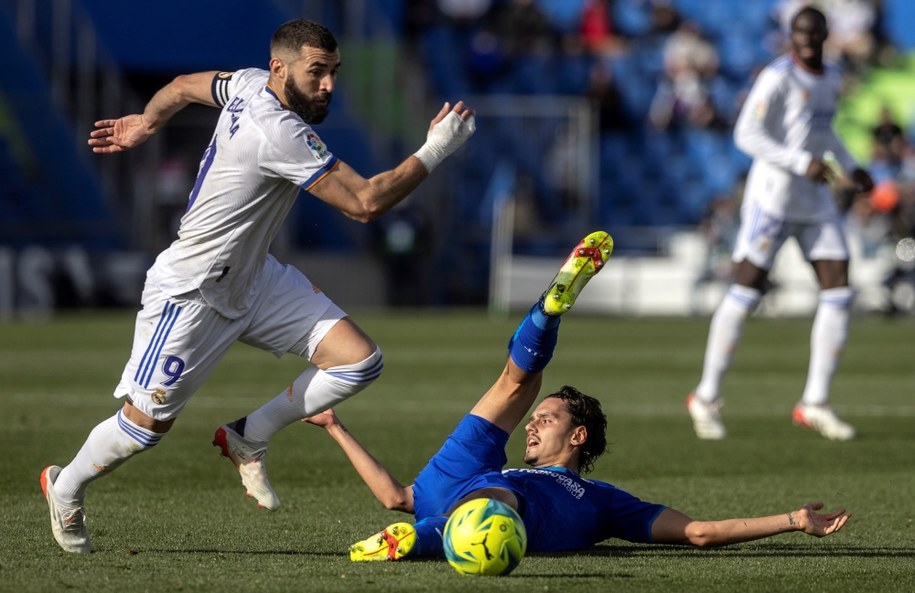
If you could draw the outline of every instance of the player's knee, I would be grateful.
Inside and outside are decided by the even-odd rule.
[[[736,265],[734,276],[734,284],[759,291],[761,294],[766,292],[769,285],[768,278],[768,271],[750,262],[747,258]]]
[[[383,356],[380,349],[376,345],[374,351],[367,357],[361,361],[353,364],[345,365],[341,365],[325,369],[326,373],[340,383],[350,386],[354,393],[360,391],[376,380],[382,373],[384,365]]]
[[[839,287],[824,289],[819,292],[819,301],[821,305],[830,306],[839,309],[849,309],[854,301],[855,295],[854,289],[848,286],[841,286]]]
[[[754,288],[735,283],[730,286],[725,298],[739,309],[743,310],[745,316],[753,312],[758,307],[764,292]]]
[[[116,415],[119,438],[114,440],[113,444],[117,450],[117,460],[125,460],[131,456],[156,446],[164,435],[164,432],[159,432],[138,424],[130,419],[122,410]],[[114,467],[117,463],[108,463],[106,467]]]
[[[133,405],[129,398],[125,403],[122,409],[122,413],[125,418],[129,420],[131,424],[135,425],[145,430],[160,434],[168,432],[174,423],[175,417],[168,420],[158,420],[148,415]]]

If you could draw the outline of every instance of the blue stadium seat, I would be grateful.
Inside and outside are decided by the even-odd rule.
[[[615,59],[611,62],[611,67],[627,113],[633,121],[643,121],[647,116],[651,102],[657,89],[657,79],[653,76],[644,72],[638,67],[637,58],[628,54],[622,57]]]
[[[646,131],[644,138],[644,156],[649,163],[665,166],[668,161],[673,158],[679,153],[680,149],[675,136],[671,133],[655,131]]]
[[[576,56],[559,56],[552,75],[555,77],[555,89],[557,93],[565,95],[582,96],[586,93],[590,85],[590,73],[594,60],[588,56],[584,54]]]
[[[710,86],[710,97],[716,111],[723,120],[730,122],[734,122],[738,114],[738,96],[743,87],[743,82],[734,82],[727,77],[718,75],[714,78]]]
[[[616,29],[623,34],[630,37],[638,37],[643,36],[649,32],[651,28],[651,20],[650,7],[649,3],[638,0],[617,0],[612,3],[612,21]]]
[[[700,179],[691,179],[683,183],[680,188],[680,198],[678,216],[682,224],[695,225],[701,220],[707,211],[708,205],[713,196],[709,187]]]
[[[738,174],[739,175],[745,175],[749,170],[752,163],[752,159],[737,147],[732,140],[729,145],[728,150],[731,162]]]
[[[540,94],[545,95],[553,94],[556,90],[553,85],[556,79],[554,75],[554,68],[550,57],[534,54],[516,56],[512,61],[511,80],[511,92],[515,94],[528,95]]]
[[[626,136],[621,133],[610,133],[602,135],[599,141],[599,166],[602,175],[611,175],[616,176],[628,151],[628,142]]]
[[[674,188],[655,172],[646,169],[633,185],[633,195],[631,199],[632,223],[637,226],[676,226],[679,222],[679,196]]]
[[[714,153],[705,168],[703,179],[706,186],[712,196],[720,196],[730,193],[736,184],[738,177],[738,171],[726,152]]]
[[[712,130],[691,128],[684,131],[684,145],[686,149],[686,153],[692,165],[701,168],[718,149],[716,136]]]
[[[746,80],[759,61],[760,49],[763,45],[764,41],[748,29],[740,25],[732,26],[724,31],[716,45],[718,50],[720,60],[719,65],[721,72],[735,80]]]
[[[581,23],[581,16],[586,3],[585,0],[536,0],[536,4],[541,11],[547,17],[554,29],[561,33],[570,33],[578,30]]]
[[[471,86],[467,80],[461,59],[461,52],[455,52],[454,47],[465,47],[458,43],[455,33],[452,28],[445,25],[435,25],[426,29],[420,39],[421,53],[426,61],[426,72],[432,80],[433,85],[439,96],[448,98],[465,95]]]

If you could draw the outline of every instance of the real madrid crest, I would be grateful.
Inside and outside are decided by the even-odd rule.
[[[156,388],[151,397],[154,403],[160,405],[164,405],[167,400],[167,394],[165,390],[161,388]]]

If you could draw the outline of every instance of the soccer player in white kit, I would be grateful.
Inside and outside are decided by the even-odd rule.
[[[234,72],[205,72],[178,77],[155,94],[142,113],[97,122],[88,142],[96,153],[117,153],[140,145],[190,102],[221,107],[219,119],[203,159],[174,243],[160,254],[148,274],[136,323],[132,351],[114,395],[125,400],[121,410],[94,428],[73,460],[66,467],[50,466],[42,470],[40,482],[49,506],[53,536],[67,552],[88,553],[93,549],[83,507],[87,484],[115,469],[129,458],[156,445],[232,344],[238,340],[279,356],[290,352],[311,361],[311,366],[275,398],[247,416],[218,428],[214,442],[237,467],[247,491],[263,507],[276,510],[280,501],[268,482],[263,460],[269,438],[283,427],[333,406],[362,390],[381,374],[383,362],[379,347],[301,272],[274,259],[267,251],[302,189],[359,222],[371,222],[409,195],[442,160],[464,143],[476,129],[472,110],[462,103],[446,104],[431,122],[425,145],[395,168],[366,179],[333,155],[311,127],[325,119],[341,62],[337,42],[327,28],[307,20],[293,20],[279,27],[271,40],[269,70],[245,69]]]
[[[791,19],[791,52],[776,59],[760,73],[749,94],[735,125],[735,144],[754,159],[748,176],[741,213],[741,224],[733,254],[736,265],[734,281],[711,321],[701,380],[686,401],[698,438],[721,439],[727,435],[720,416],[720,383],[742,334],[744,323],[759,302],[776,255],[788,237],[794,237],[813,268],[820,287],[819,299],[811,336],[811,352],[806,387],[792,414],[794,423],[812,429],[834,441],[854,438],[854,427],[838,418],[828,402],[830,385],[846,341],[853,292],[848,283],[848,251],[839,212],[828,183],[838,174],[825,161],[831,152],[859,191],[868,191],[874,186],[868,173],[860,167],[831,128],[843,79],[836,66],[823,62],[823,46],[828,34],[826,17],[816,8],[804,7]]]

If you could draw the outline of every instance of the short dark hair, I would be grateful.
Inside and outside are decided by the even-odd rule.
[[[809,16],[815,19],[825,28],[828,23],[827,18],[824,13],[815,7],[810,5],[808,5],[803,7],[795,13],[791,20],[791,31],[795,30],[797,21],[803,16]]]
[[[607,419],[603,412],[599,399],[583,394],[575,388],[570,386],[563,386],[559,391],[545,396],[549,398],[558,398],[564,402],[575,426],[585,426],[587,433],[587,438],[580,450],[579,473],[585,474],[593,470],[594,462],[606,451],[607,443],[606,439]]]
[[[331,52],[335,51],[338,46],[336,39],[326,27],[318,23],[304,19],[296,19],[287,22],[280,26],[274,33],[271,39],[270,48],[271,55],[284,50],[299,53],[303,46],[316,48]]]

